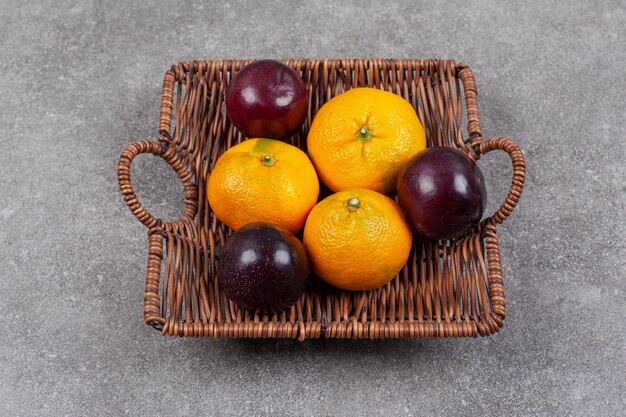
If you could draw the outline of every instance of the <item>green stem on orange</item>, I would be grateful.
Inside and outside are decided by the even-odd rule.
[[[356,140],[362,143],[366,143],[370,142],[373,135],[373,131],[372,133],[368,128],[367,124],[366,124],[359,130],[355,136]]]
[[[267,167],[271,167],[275,164],[276,160],[274,156],[266,154],[262,156],[262,163]]]
[[[353,212],[354,211],[355,211],[361,207],[359,199],[355,197],[352,197],[346,201],[346,205],[349,211]]]

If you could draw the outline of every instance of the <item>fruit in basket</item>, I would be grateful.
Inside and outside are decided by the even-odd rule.
[[[401,269],[408,259],[411,250],[412,238],[410,227],[398,205],[386,196],[371,190],[357,189],[338,192],[328,197],[315,206],[311,212],[305,225],[303,242],[309,256],[313,271],[322,279],[331,284],[340,288],[350,290],[368,290],[377,288],[389,282]]]
[[[435,147],[422,152],[409,162],[398,177],[397,185],[398,199],[416,231],[432,239],[443,240],[459,237],[480,221],[486,207],[487,195],[483,175],[476,163],[459,150],[447,147]]]
[[[309,154],[323,182],[333,191],[362,188],[369,189],[383,193],[392,193],[395,189],[397,173],[413,156],[426,147],[426,142],[424,130],[416,113],[411,104],[396,94],[372,88],[354,88],[335,97],[322,106],[316,115],[310,128],[307,140]]]
[[[226,225],[236,230],[252,222],[269,222],[284,228],[293,233],[298,232],[304,226],[308,213],[316,204],[319,192],[319,182],[314,168],[306,154],[296,147],[277,140],[256,138],[245,141],[227,150],[217,161],[209,177],[207,184],[207,194],[209,203],[216,216]]]
[[[293,146],[277,140],[257,138],[242,142],[226,151],[217,161],[209,177],[207,188],[208,200],[216,216],[229,227],[237,229],[251,222],[262,221],[273,223],[295,233],[303,227],[309,212],[316,203],[319,192],[319,182],[313,166],[304,152]]]
[[[306,252],[298,239],[283,229],[267,223],[252,223],[233,233],[222,249],[218,264],[218,273],[220,286],[231,300],[240,307],[248,309],[265,308],[276,311],[290,306],[302,296],[309,274],[309,267]]]
[[[306,117],[308,109],[308,94],[302,78],[290,67],[277,61],[267,60],[261,60],[247,65],[234,76],[227,89],[226,96],[226,109],[234,125],[248,137],[260,137],[278,139],[284,139],[296,133],[302,125]]]

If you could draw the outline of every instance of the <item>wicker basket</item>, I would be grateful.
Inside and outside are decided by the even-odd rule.
[[[304,78],[310,97],[309,114],[300,132],[289,141],[304,150],[308,128],[318,109],[330,98],[352,87],[368,86],[391,91],[407,99],[415,108],[424,126],[429,146],[449,146],[458,148],[477,161],[481,154],[497,149],[508,152],[513,164],[513,180],[505,201],[496,213],[486,219],[470,234],[460,239],[436,242],[415,237],[411,257],[397,277],[378,290],[359,292],[342,291],[313,278],[302,298],[291,308],[279,314],[245,311],[233,304],[219,288],[216,266],[220,248],[231,233],[212,213],[205,194],[206,180],[217,158],[229,147],[245,139],[230,122],[224,110],[224,95],[229,79],[249,61],[194,61],[176,64],[165,74],[159,122],[159,140],[139,141],[128,146],[121,155],[118,167],[119,184],[126,203],[132,212],[148,229],[148,256],[144,312],[144,321],[167,335],[225,337],[354,338],[382,338],[490,335],[502,327],[506,312],[497,228],[510,214],[520,198],[525,178],[525,161],[519,147],[509,139],[498,137],[483,140],[478,114],[476,85],[470,67],[447,60],[347,60],[284,60]],[[173,222],[162,221],[149,213],[135,195],[130,176],[132,160],[141,153],[151,153],[164,159],[178,175],[184,188],[185,208],[182,218]],[[467,137],[463,137],[462,124],[467,121]]]

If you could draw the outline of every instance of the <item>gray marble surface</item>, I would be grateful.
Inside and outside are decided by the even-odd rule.
[[[0,0],[0,123],[1,127],[0,177],[0,416],[114,415],[301,415],[626,416],[625,275],[625,63],[626,19],[623,1],[426,2],[314,1],[171,2],[20,2]],[[173,63],[194,58],[212,59],[250,57],[416,57],[453,58],[471,65],[477,80],[484,135],[507,135],[519,141],[528,161],[527,185],[519,208],[500,230],[508,312],[504,330],[489,338],[370,341],[260,341],[166,338],[142,324],[142,308],[147,249],[145,228],[125,208],[116,183],[116,163],[122,148],[133,140],[156,137],[162,74]],[[134,170],[139,195],[151,211],[168,220],[181,214],[182,193],[174,173],[156,158],[141,157]],[[482,164],[491,195],[490,211],[505,196],[511,169],[506,155],[489,155]]]

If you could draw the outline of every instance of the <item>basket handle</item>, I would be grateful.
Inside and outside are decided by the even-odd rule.
[[[167,149],[167,144],[163,142],[145,140],[132,143],[126,147],[121,154],[118,164],[118,183],[126,204],[137,219],[148,228],[159,226],[166,230],[176,230],[187,221],[192,222],[196,214],[198,205],[197,200],[197,191],[195,185],[189,180],[193,173],[189,171],[174,153]],[[163,221],[149,213],[141,203],[135,193],[130,177],[131,165],[135,157],[144,153],[149,153],[160,157],[166,161],[176,173],[183,184],[184,190],[184,199],[185,209],[180,219],[175,221],[169,222]]]
[[[485,140],[478,138],[477,144],[478,148],[477,150],[479,154],[485,154],[493,150],[501,150],[507,153],[512,160],[513,170],[512,182],[505,200],[501,206],[491,217],[496,223],[501,224],[512,212],[518,203],[522,193],[525,180],[526,172],[525,159],[520,148],[513,140],[503,137],[493,137]]]

